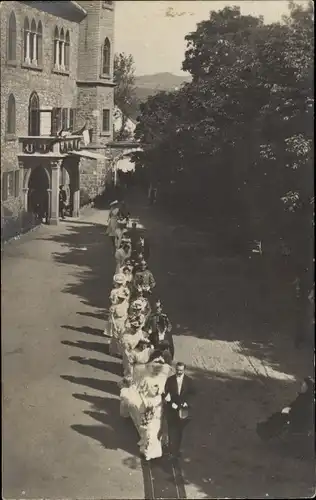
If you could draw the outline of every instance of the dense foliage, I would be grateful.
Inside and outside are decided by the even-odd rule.
[[[192,83],[185,84],[179,91],[155,95],[142,105],[135,134],[144,144],[144,152],[137,155],[137,165],[144,167],[150,180],[159,184],[161,193],[169,193],[171,198],[213,217],[229,217],[240,228],[239,237],[245,244],[252,239],[262,240],[264,249],[275,245],[282,239],[291,249],[292,255],[305,266],[310,255],[302,255],[301,249],[312,250],[307,239],[312,233],[311,228],[313,216],[313,61],[314,49],[313,26],[313,3],[306,4],[305,8],[290,2],[288,16],[284,17],[283,22],[266,25],[260,17],[242,16],[238,7],[226,7],[218,12],[211,12],[209,19],[198,24],[196,31],[188,35],[183,69],[192,75]]]
[[[125,127],[127,118],[134,115],[138,105],[135,92],[135,77],[134,73],[135,71],[133,55],[127,55],[124,53],[120,53],[115,55],[114,60],[114,82],[116,85],[114,91],[114,103],[122,111],[122,122],[120,130],[115,138],[122,140],[127,139]]]

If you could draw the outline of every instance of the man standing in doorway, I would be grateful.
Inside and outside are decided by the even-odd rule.
[[[64,186],[60,186],[59,193],[59,216],[63,219],[65,219],[65,212],[67,196]]]

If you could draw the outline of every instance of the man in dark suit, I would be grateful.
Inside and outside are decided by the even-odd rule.
[[[166,382],[163,396],[166,403],[166,415],[168,424],[169,448],[171,456],[176,457],[180,456],[180,449],[184,428],[190,420],[189,411],[189,402],[195,392],[192,381],[185,373],[185,364],[179,361],[176,366],[176,374],[169,377]]]
[[[173,361],[174,355],[174,346],[173,337],[171,332],[172,328],[172,325],[167,315],[163,312],[162,308],[162,304],[160,300],[156,301],[154,313],[150,315],[150,316],[145,327],[146,331],[150,334],[150,339],[155,348],[155,349],[159,349],[161,343],[168,344],[168,349]]]

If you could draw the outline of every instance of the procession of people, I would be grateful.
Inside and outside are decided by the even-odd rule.
[[[172,333],[172,323],[163,309],[163,304],[160,298],[154,298],[156,285],[156,281],[148,265],[149,251],[149,242],[143,231],[139,230],[136,222],[131,219],[125,204],[116,200],[110,204],[109,222],[106,233],[112,241],[115,260],[115,270],[110,298],[109,314],[104,333],[110,340],[109,351],[111,355],[122,359],[122,379],[120,383],[120,412],[122,417],[132,419],[141,438],[138,443],[141,456],[146,460],[158,458],[166,451],[170,458],[180,457],[180,452],[183,430],[191,418],[190,403],[195,391],[191,380],[185,373],[185,365],[179,361],[173,366],[175,351]]]

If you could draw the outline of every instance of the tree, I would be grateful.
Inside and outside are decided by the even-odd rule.
[[[297,255],[300,242],[307,237],[312,218],[313,154],[312,148],[313,130],[313,9],[311,4],[305,9],[290,2],[289,13],[281,23],[264,24],[262,18],[241,15],[239,7],[225,8],[219,12],[211,12],[209,19],[199,24],[195,32],[188,35],[183,69],[191,73],[193,81],[176,92],[154,96],[142,107],[136,131],[139,138],[147,144],[143,154],[139,154],[138,162],[151,168],[151,172],[169,189],[171,181],[177,192],[184,192],[186,204],[189,198],[196,206],[214,214],[214,209],[219,206],[218,214],[225,210],[229,217],[234,218],[246,245],[248,239],[260,239],[276,245],[280,237],[287,241]]]
[[[114,103],[122,111],[122,121],[121,128],[118,134],[118,139],[125,139],[126,132],[125,127],[127,118],[134,114],[137,107],[137,101],[135,93],[135,78],[134,74],[135,70],[134,65],[134,60],[132,55],[126,55],[124,52],[119,54],[115,54],[114,61],[114,82],[116,85],[114,91]]]

